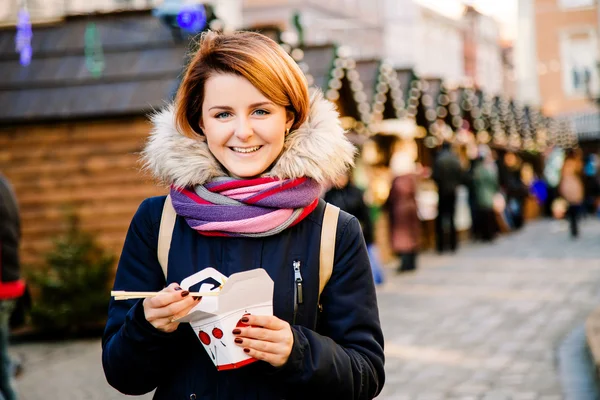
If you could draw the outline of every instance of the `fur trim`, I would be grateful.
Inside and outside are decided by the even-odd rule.
[[[346,138],[333,104],[325,99],[320,91],[316,90],[311,93],[311,105],[308,120],[296,130],[287,135],[282,153],[266,176],[282,179],[291,179],[308,176],[323,185],[331,183],[340,175],[345,174],[348,168],[352,166],[356,149]],[[176,129],[174,119],[174,105],[172,104],[152,115],[151,120],[154,126],[142,155],[143,166],[163,183],[180,187],[189,187],[203,184],[217,177],[227,176],[227,172],[222,167],[209,150],[203,135],[193,139],[186,137]]]

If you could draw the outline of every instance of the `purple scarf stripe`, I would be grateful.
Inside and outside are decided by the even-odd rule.
[[[239,211],[232,215],[231,210],[231,206],[223,205],[210,205],[188,204],[179,204],[177,208],[176,207],[177,214],[191,220],[203,221],[204,223],[247,219],[256,217],[267,214],[274,210],[262,207],[257,207],[249,208],[245,206],[241,207]]]
[[[262,199],[254,204],[258,206],[276,208],[281,208],[281,205],[285,205],[285,208],[300,208],[305,207],[312,203],[315,198],[319,196],[321,190],[321,186],[313,180],[306,180],[305,182],[295,187],[281,191],[275,193]],[[252,195],[245,199],[239,200],[243,202],[247,199],[268,192],[274,188],[267,189]]]

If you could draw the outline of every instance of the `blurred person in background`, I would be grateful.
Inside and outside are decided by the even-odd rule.
[[[503,163],[500,163],[499,171],[500,175],[500,183],[503,188],[506,195],[507,210],[509,214],[509,221],[511,228],[517,230],[521,229],[524,223],[524,205],[526,197],[529,195],[529,189],[522,180],[521,171],[521,162],[518,156],[514,153],[510,151],[504,154]]]
[[[566,151],[565,158],[561,173],[561,180],[559,186],[559,193],[565,199],[568,204],[568,208],[566,212],[566,216],[569,221],[571,237],[576,239],[579,234],[578,220],[580,216],[582,206],[584,199],[584,186],[582,177],[583,167],[581,152],[577,150],[570,149]]]
[[[584,188],[585,196],[585,205],[584,210],[586,214],[596,214],[598,206],[598,198],[600,195],[600,183],[598,173],[598,155],[591,153],[586,156],[586,157],[583,169]]]
[[[457,247],[457,235],[454,218],[456,207],[456,192],[457,188],[462,182],[464,178],[464,173],[457,155],[452,151],[451,144],[446,141],[442,145],[441,150],[436,159],[433,168],[432,177],[438,188],[439,196],[438,211],[438,215],[436,219],[436,248],[438,253],[442,253],[445,249],[445,232],[449,230],[449,247],[452,252],[456,251]]]
[[[417,170],[415,162],[410,155],[404,152],[398,151],[391,157],[390,167],[393,179],[386,205],[389,212],[391,250],[402,260],[397,272],[414,271],[417,267],[416,259],[421,235],[421,223],[418,215],[416,198],[417,182]]]
[[[471,233],[472,239],[477,240],[481,239],[481,229],[479,219],[479,214],[477,198],[474,180],[474,176],[476,168],[482,161],[478,147],[474,142],[467,147],[467,154],[470,160],[469,167],[465,175],[466,184],[468,191],[468,198],[472,223],[471,228]]]
[[[494,198],[499,191],[499,187],[498,167],[491,151],[489,147],[482,144],[479,148],[479,156],[480,162],[478,162],[473,172],[473,188],[474,186],[478,215],[480,238],[484,241],[491,241],[496,234],[497,228],[494,206]]]
[[[334,186],[327,191],[324,196],[325,201],[338,207],[342,210],[356,217],[361,225],[364,239],[368,250],[375,283],[379,284],[383,282],[383,275],[378,256],[378,252],[374,246],[374,239],[373,224],[370,216],[369,209],[364,200],[364,192],[352,182],[352,170],[348,173],[339,177]]]
[[[8,180],[0,173],[0,400],[16,400],[16,393],[12,382],[13,368],[8,352],[9,326],[9,320],[17,299],[23,295],[25,288],[25,284],[20,278],[19,244],[21,235],[19,210],[15,194]]]
[[[369,214],[369,210],[364,201],[364,192],[353,183],[350,174],[341,176],[335,183],[336,184],[325,193],[324,200],[338,207],[342,210],[356,217],[360,223],[365,241],[368,246],[373,243],[373,225]]]
[[[552,205],[559,195],[558,192],[558,187],[560,182],[562,166],[564,162],[564,152],[562,148],[556,147],[548,149],[545,154],[543,175],[543,179],[546,185],[547,191],[544,207],[546,216],[553,216]]]

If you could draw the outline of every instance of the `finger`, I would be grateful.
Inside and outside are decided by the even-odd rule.
[[[181,290],[179,291],[174,289],[170,290],[166,288],[167,290],[162,291],[157,295],[151,298],[147,299],[149,306],[153,308],[160,308],[168,306],[173,303],[181,300],[189,296],[189,291]]]
[[[238,328],[234,329],[233,333],[236,337],[240,337],[259,340],[263,341],[274,342],[282,342],[283,336],[280,331],[265,328],[257,327],[249,327],[247,328]],[[236,329],[241,333],[236,333]]]
[[[283,346],[278,343],[275,343],[247,338],[236,337],[234,341],[236,345],[240,347],[247,348],[266,353],[283,355],[284,351]]]
[[[251,357],[259,360],[264,361],[276,367],[283,366],[287,361],[288,357],[283,357],[279,355],[264,352],[251,348],[244,348],[244,352]]]
[[[160,291],[163,292],[170,292],[183,290],[180,286],[180,285],[175,282],[173,282],[170,284],[162,290]]]
[[[160,307],[154,308],[150,305],[150,307],[146,315],[149,319],[151,317],[155,319],[162,318],[170,317],[171,318],[175,315],[179,314],[187,308],[195,306],[198,302],[191,297],[184,297],[183,299],[179,298],[179,300],[177,300],[164,307]]]
[[[274,316],[254,315],[247,315],[244,317],[248,318],[248,322],[245,323],[252,326],[258,326],[273,330],[280,330],[286,328],[286,322]]]
[[[199,302],[199,300],[194,300],[193,303],[186,308],[180,311],[173,315],[174,316],[170,319],[174,320],[182,317],[188,314]]]

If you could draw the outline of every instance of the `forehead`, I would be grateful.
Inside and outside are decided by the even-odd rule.
[[[204,106],[226,105],[229,106],[249,104],[259,102],[269,101],[269,99],[256,88],[252,83],[242,76],[233,74],[220,73],[215,74],[208,78],[205,84],[204,95]]]

